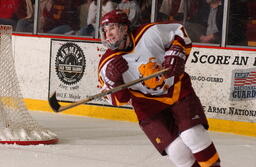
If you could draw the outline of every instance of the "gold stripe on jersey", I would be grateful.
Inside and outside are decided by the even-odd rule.
[[[113,54],[110,55],[101,62],[98,68],[100,70],[102,67],[107,61],[115,56],[120,55],[124,53],[128,53],[123,51],[121,52],[117,52]]]
[[[210,167],[218,161],[219,157],[217,153],[215,153],[210,159],[204,162],[197,162],[199,163],[201,167]]]
[[[115,95],[114,99],[116,106],[120,106],[128,104],[128,102],[120,102]]]
[[[140,30],[138,34],[136,36],[134,40],[136,44],[140,38],[148,28],[152,26],[158,24],[156,23],[152,23],[148,24]]]
[[[98,76],[98,80],[100,84],[100,87],[103,87],[104,83],[104,81],[103,81],[101,76]]]
[[[184,75],[183,73],[179,78],[179,81],[174,84],[174,88],[172,97],[150,97],[146,96],[142,93],[136,91],[130,90],[131,94],[135,96],[136,97],[143,98],[147,99],[156,100],[163,103],[170,105],[178,101],[180,96],[181,88],[181,81]]]

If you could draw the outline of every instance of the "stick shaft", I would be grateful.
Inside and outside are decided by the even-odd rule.
[[[88,102],[101,97],[114,93],[121,90],[125,89],[142,81],[144,81],[153,78],[162,74],[168,71],[170,69],[164,69],[160,71],[148,76],[141,78],[138,79],[125,84],[123,84],[112,89],[99,93],[81,100],[65,106],[61,106],[58,111],[60,112],[74,107]]]

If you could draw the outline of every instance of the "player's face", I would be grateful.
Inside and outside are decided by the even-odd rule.
[[[120,30],[120,26],[118,24],[112,23],[113,24],[109,24],[103,27],[105,28],[103,30],[105,34],[105,41],[106,39],[109,43],[114,44],[121,39],[122,35]]]
[[[129,26],[116,23],[111,23],[104,25],[101,29],[101,37],[103,45],[110,49],[114,50],[118,49],[120,50],[125,49],[126,45],[127,38],[128,32],[128,27]]]

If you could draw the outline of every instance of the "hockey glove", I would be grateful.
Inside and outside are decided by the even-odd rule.
[[[182,74],[185,70],[185,61],[186,57],[182,47],[175,45],[174,45],[167,51],[166,51],[163,64],[162,63],[163,68],[169,68],[169,71],[165,73],[165,77],[168,78],[172,76],[178,76]]]
[[[107,84],[113,87],[115,87],[124,83],[123,80],[122,74],[129,69],[128,64],[126,60],[121,56],[116,58],[115,58],[107,65],[106,70],[106,77],[110,80],[106,82],[108,83]]]

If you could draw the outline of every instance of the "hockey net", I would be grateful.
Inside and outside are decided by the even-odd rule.
[[[0,25],[0,81],[0,143],[11,144],[26,145],[49,144],[54,144],[58,142],[58,139],[55,133],[46,128],[45,128],[38,124],[38,122],[34,120],[27,109],[25,105],[19,84],[17,74],[15,68],[14,58],[12,52],[12,27],[5,25]]]

